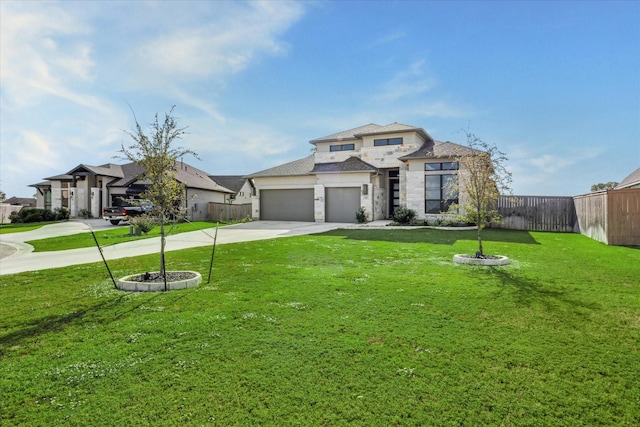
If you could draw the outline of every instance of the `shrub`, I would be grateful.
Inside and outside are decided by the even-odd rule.
[[[9,216],[10,222],[15,224],[16,223],[21,223],[24,221],[19,213],[20,212],[12,212]]]
[[[57,208],[54,210],[55,216],[55,220],[67,220],[69,219],[70,215],[69,211],[65,208],[63,207],[59,207],[61,208]]]
[[[81,218],[88,219],[93,218],[93,216],[89,210],[87,209],[81,209],[78,214],[79,217]]]
[[[42,212],[42,220],[45,221],[52,221],[56,220],[56,214],[52,211],[48,209],[44,209]]]
[[[22,208],[19,214],[22,220],[21,222],[28,223],[39,222],[43,221],[43,214],[44,210],[40,209],[32,208],[26,209]]]
[[[367,222],[367,216],[368,216],[365,208],[364,207],[360,207],[356,212],[355,217],[356,215],[357,222],[362,224]]]
[[[152,230],[157,224],[156,219],[152,215],[146,214],[142,214],[142,215],[130,218],[129,221],[130,225],[138,228],[141,232],[145,234]]]
[[[394,221],[400,224],[409,224],[416,216],[416,212],[412,209],[400,207],[400,208],[395,209],[393,216]]]

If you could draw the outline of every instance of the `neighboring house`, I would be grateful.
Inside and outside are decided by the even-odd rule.
[[[235,204],[251,204],[252,200],[251,198],[254,191],[252,182],[241,175],[209,175],[210,180],[211,179],[219,185],[233,191],[233,193],[226,196],[226,203]]]
[[[36,198],[19,198],[14,196],[5,200],[0,203],[0,224],[9,223],[11,214],[19,212],[24,208],[32,208],[36,207]]]
[[[454,160],[454,156],[471,152],[470,148],[449,142],[435,141],[424,129],[397,123],[385,125],[370,124],[309,141],[316,148],[313,155],[249,175],[257,190],[253,200],[252,215],[254,219],[329,222],[356,222],[355,215],[359,207],[364,207],[372,220],[390,218],[398,207],[414,209],[420,219],[440,215],[453,202],[457,202],[457,195],[447,195],[447,182],[457,179],[458,165]]]
[[[19,206],[31,208],[35,208],[36,206],[36,199],[34,198],[22,198],[16,197],[14,196],[2,202],[2,203],[11,205],[15,206]]]
[[[614,189],[616,190],[621,189],[640,188],[640,168],[638,168],[628,176],[621,181]]]
[[[141,177],[144,169],[134,163],[119,165],[112,163],[99,166],[80,164],[67,173],[46,178],[46,182],[30,185],[38,190],[36,197],[38,207],[52,209],[63,207],[67,208],[72,216],[78,216],[83,209],[95,217],[100,217],[103,207],[120,205],[122,199],[139,199],[147,184]],[[220,185],[210,179],[208,174],[183,162],[175,162],[176,180],[185,185],[185,205],[194,221],[207,219],[208,202],[223,203],[234,191]]]

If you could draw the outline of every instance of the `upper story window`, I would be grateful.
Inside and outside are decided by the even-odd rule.
[[[403,139],[402,137],[398,137],[396,138],[395,138],[374,139],[374,146],[399,145],[403,144]]]
[[[458,170],[459,166],[458,162],[442,162],[440,163],[425,163],[425,171],[441,171]]]
[[[350,151],[355,150],[355,145],[353,144],[341,144],[339,145],[330,145],[330,150],[331,152],[340,151]]]

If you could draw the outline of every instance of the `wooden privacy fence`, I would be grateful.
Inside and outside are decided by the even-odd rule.
[[[497,203],[497,208],[502,219],[502,223],[492,223],[490,227],[508,229],[534,231],[573,232],[577,232],[577,218],[572,197],[534,196],[500,196]]]
[[[623,189],[619,190],[613,190],[574,197],[580,232],[589,237],[609,245],[640,245],[640,189]]]
[[[208,204],[208,212],[207,216],[208,220],[213,221],[227,222],[232,221],[240,221],[251,215],[251,204],[241,204],[233,205],[235,204],[211,203]]]

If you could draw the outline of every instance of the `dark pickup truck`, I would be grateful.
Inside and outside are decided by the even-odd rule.
[[[123,200],[120,206],[115,206],[104,208],[102,214],[103,219],[109,221],[114,225],[118,225],[122,221],[127,221],[132,217],[138,216],[151,211],[153,206],[148,200]]]

